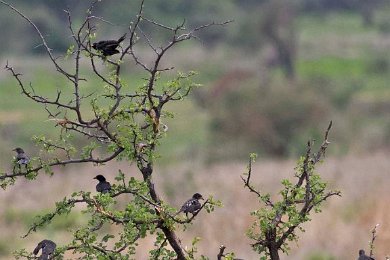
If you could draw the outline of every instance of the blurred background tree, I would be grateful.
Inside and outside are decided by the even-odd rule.
[[[204,48],[192,43],[182,47],[183,54],[175,57],[185,69],[190,67],[190,63],[200,66],[200,79],[207,87],[196,92],[191,105],[204,107],[204,115],[199,121],[193,120],[206,141],[193,143],[189,146],[182,143],[185,154],[194,154],[201,157],[204,152],[211,152],[206,156],[209,160],[243,157],[242,151],[248,152],[254,149],[262,151],[269,156],[282,157],[299,154],[304,150],[304,146],[296,146],[295,140],[304,140],[308,131],[318,137],[318,114],[328,120],[334,119],[339,128],[335,130],[336,138],[341,141],[334,149],[342,153],[375,147],[379,149],[387,146],[390,126],[388,111],[389,91],[387,87],[389,67],[388,43],[390,22],[387,12],[390,8],[388,1],[335,0],[297,1],[269,0],[265,1],[235,0],[213,1],[172,1],[168,4],[160,0],[149,0],[146,14],[173,26],[187,18],[188,26],[198,25],[200,21],[231,18],[235,21],[227,31],[210,30],[199,35]],[[26,11],[42,30],[55,51],[65,53],[71,39],[61,28],[66,25],[67,19],[63,9],[69,9],[77,15],[84,11],[88,3],[72,0],[33,1],[34,3],[18,0],[13,1],[22,11]],[[28,27],[4,8],[0,8],[0,27],[2,34],[1,63],[12,57],[30,56],[36,63],[43,51],[38,39]],[[118,0],[114,5],[96,10],[99,15],[112,18],[113,25],[102,24],[102,35],[115,36],[127,25],[123,22],[135,13],[137,1]],[[33,129],[39,125],[33,123],[30,127],[19,128],[21,121],[6,118],[1,125],[2,135],[1,147],[7,147],[12,139],[22,140],[26,145]],[[2,110],[19,110],[23,104],[15,104],[12,100],[2,102]],[[2,91],[9,92],[9,85],[1,72]],[[216,152],[214,140],[223,141],[225,148]],[[230,119],[232,112],[240,115],[239,124]],[[241,134],[237,137],[243,141],[236,150],[237,127]],[[6,157],[9,152],[6,148],[0,148],[1,157]],[[156,33],[152,38],[164,40],[165,35]],[[144,31],[149,34],[151,29],[145,25]],[[285,113],[286,107],[290,108],[289,113]],[[302,116],[304,110],[309,116]],[[234,107],[235,112],[228,110]]]

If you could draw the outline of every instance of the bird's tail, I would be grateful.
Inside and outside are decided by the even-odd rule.
[[[126,37],[126,33],[121,37],[119,38],[117,42],[118,42],[118,44],[123,41]]]
[[[42,254],[39,258],[39,260],[48,260],[49,259],[49,255],[45,254]]]
[[[37,255],[40,249],[43,248],[43,244],[41,242],[39,243],[38,244],[34,250],[33,253],[35,255]]]

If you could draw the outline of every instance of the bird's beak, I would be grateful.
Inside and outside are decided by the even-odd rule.
[[[12,151],[16,151],[16,147],[15,149],[12,149]]]
[[[93,179],[97,179],[95,176]]]
[[[202,197],[199,199],[204,200],[204,198]]]

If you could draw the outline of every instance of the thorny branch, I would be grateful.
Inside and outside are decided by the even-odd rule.
[[[250,180],[252,172],[252,164],[254,160],[255,159],[251,158],[249,159],[247,177],[245,178],[242,176],[240,176],[244,183],[244,187],[247,187],[250,191],[251,192],[256,194],[259,198],[264,197],[263,195],[250,184]],[[273,207],[273,204],[269,197],[265,199],[267,200],[265,200],[267,206],[269,206]]]

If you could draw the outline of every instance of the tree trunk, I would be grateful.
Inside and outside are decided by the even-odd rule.
[[[279,257],[278,248],[274,243],[270,243],[272,244],[268,246],[268,247],[270,254],[271,260],[277,260],[281,259]]]
[[[180,244],[180,240],[177,237],[174,231],[165,226],[163,220],[159,223],[159,227],[163,232],[166,238],[174,251],[176,252],[177,256],[176,260],[185,260],[185,254]],[[141,171],[143,175],[144,180],[147,184],[149,189],[149,192],[153,201],[159,204],[161,203],[158,195],[155,189],[154,184],[152,181],[152,176],[153,170],[152,163],[147,163],[149,164],[145,167],[141,168]],[[156,213],[159,215],[160,214],[156,209]]]
[[[266,245],[268,249],[270,254],[271,260],[279,260],[279,252],[278,254],[279,247],[277,242],[276,241],[276,229],[275,227],[269,229],[266,234],[267,245]]]

